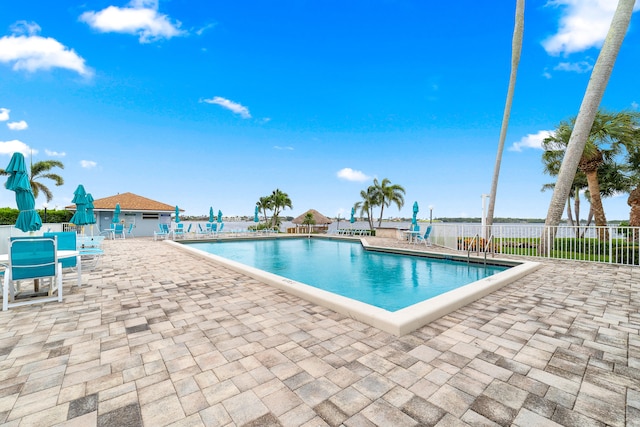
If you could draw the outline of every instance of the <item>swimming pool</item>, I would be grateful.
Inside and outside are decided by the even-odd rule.
[[[304,239],[275,239],[255,241],[204,242],[190,244],[195,248],[324,290],[393,312],[500,272],[510,268],[505,266],[488,265],[441,259],[384,253],[365,250],[359,241]]]
[[[364,239],[359,242],[340,242],[341,239],[286,237],[245,241],[231,239],[224,241],[188,243],[166,242],[197,255],[210,259],[263,282],[398,336],[406,334],[515,280],[538,268],[540,263],[491,259],[493,266],[470,269],[466,264],[466,256],[430,254],[434,258],[447,258],[460,261],[465,260],[463,264],[456,263],[456,269],[466,275],[466,280],[473,282],[433,296],[421,296],[414,302],[397,302],[396,294],[401,293],[416,295],[429,288],[423,284],[435,273],[427,267],[427,260],[420,258],[426,254],[420,251],[402,250],[372,246]],[[286,266],[294,263],[298,270],[310,270],[315,275],[323,275],[332,270],[342,271],[343,279],[334,280],[340,292],[313,287],[313,279],[290,278],[280,274]],[[338,258],[333,261],[324,261],[324,268],[311,268],[311,252],[317,248],[332,248]],[[391,302],[391,310],[363,302],[361,295],[376,293],[375,299]],[[365,279],[348,279],[355,272],[371,279],[376,292],[361,290],[358,282]],[[369,274],[359,258],[372,255],[372,262],[382,269],[376,274]],[[251,265],[228,258],[231,252],[240,254],[255,264]],[[290,243],[297,253],[293,259],[282,255],[283,251]],[[401,285],[387,286],[395,274],[405,279]],[[262,262],[275,268],[276,273],[265,271]],[[341,263],[357,265],[349,270],[342,270]],[[347,295],[351,288],[355,289],[359,300]],[[266,244],[274,245],[268,253],[264,250]],[[481,278],[488,270],[492,271],[490,275]],[[494,270],[496,266],[504,271],[498,272]]]

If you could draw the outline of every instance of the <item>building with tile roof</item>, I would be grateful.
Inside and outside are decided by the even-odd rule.
[[[130,224],[134,224],[133,232],[135,236],[153,236],[154,231],[158,231],[158,224],[163,223],[170,224],[172,215],[175,214],[175,206],[164,203],[140,196],[133,193],[128,192],[118,194],[111,196],[94,200],[94,212],[96,216],[96,225],[100,231],[110,228],[113,220],[116,205],[120,204],[120,222],[125,224],[125,229],[129,228]],[[75,204],[64,208],[68,210],[75,210]]]

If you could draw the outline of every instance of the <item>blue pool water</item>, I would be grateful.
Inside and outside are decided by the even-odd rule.
[[[242,241],[209,242],[189,243],[191,247],[331,292],[391,311],[395,311],[503,271],[509,267],[477,264],[423,257],[382,253],[365,250],[359,242],[304,238]]]

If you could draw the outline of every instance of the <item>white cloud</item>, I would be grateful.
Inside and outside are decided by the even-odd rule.
[[[247,107],[242,106],[242,105],[224,98],[217,96],[211,99],[204,99],[203,102],[211,104],[216,104],[221,106],[239,115],[243,118],[247,119],[251,117],[250,113]]]
[[[9,120],[9,116],[10,110],[5,108],[0,108],[0,121],[5,121]]]
[[[30,36],[40,34],[41,28],[37,23],[33,22],[29,22],[24,20],[20,20],[10,26],[10,29],[13,35],[25,35]]]
[[[371,178],[360,171],[354,170],[350,168],[344,168],[337,172],[337,177],[349,181],[362,182],[370,180]]]
[[[97,166],[97,162],[88,160],[81,160],[80,163],[81,167],[84,168],[89,169],[94,168]]]
[[[25,155],[25,156],[31,154],[31,153],[36,154],[37,152],[36,150],[32,150],[28,145],[21,141],[17,140],[12,140],[10,141],[0,141],[0,154],[4,154],[9,155],[13,154],[15,152],[19,152]]]
[[[65,157],[67,153],[63,152],[58,152],[46,149],[45,150],[45,154],[50,157]]]
[[[7,127],[11,130],[24,130],[28,128],[28,125],[26,121],[22,120],[21,121],[15,122],[9,122],[7,123]]]
[[[185,34],[184,30],[180,30],[181,22],[171,22],[170,18],[166,15],[158,13],[158,1],[133,0],[125,7],[110,6],[98,12],[93,11],[89,11],[82,14],[79,19],[100,32],[112,32],[138,35],[140,43],[147,43],[162,39],[167,39]]]
[[[293,151],[294,149],[293,147],[289,146],[274,146],[274,149],[279,150],[284,150]]]
[[[541,43],[548,53],[554,55],[569,54],[586,50],[593,47],[599,48],[604,41],[617,5],[617,1],[607,0],[549,0],[546,5],[554,6],[562,8],[558,32]],[[640,4],[636,4],[634,10],[640,10]]]
[[[195,33],[200,36],[210,29],[215,28],[217,24],[215,23],[211,23],[213,24],[208,24],[196,30]]]
[[[26,70],[30,72],[41,70],[49,70],[53,68],[61,68],[75,71],[83,76],[89,76],[93,73],[85,64],[85,60],[76,54],[73,50],[68,48],[53,38],[46,38],[35,34],[40,28],[37,24],[21,21],[12,26],[13,35],[0,37],[0,62],[13,64],[13,70]]]
[[[639,106],[638,102],[633,101],[631,104],[631,107],[633,110],[637,110],[638,109],[640,105]]]
[[[575,63],[567,62],[561,62],[557,64],[554,68],[554,70],[581,73],[586,73],[592,70],[593,66],[592,64],[586,61],[582,61],[578,62],[573,62]]]
[[[529,134],[520,139],[520,141],[514,143],[508,150],[513,151],[521,152],[522,148],[526,148],[543,149],[542,144],[543,140],[551,135],[553,131],[542,130],[534,134]]]

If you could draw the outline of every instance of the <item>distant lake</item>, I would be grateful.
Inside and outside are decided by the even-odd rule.
[[[538,237],[544,226],[544,223],[494,223],[493,233],[495,237]],[[450,233],[455,232],[456,228],[462,226],[464,227],[464,235],[472,236],[477,233],[482,235],[481,224],[477,222],[462,223],[446,222],[448,223],[434,222],[433,225],[440,228],[440,232]],[[334,220],[328,227],[328,233],[332,233],[339,229],[369,229],[369,223],[366,221],[357,221],[351,225],[348,219],[341,219],[338,227],[338,222]],[[225,221],[224,230],[228,232],[246,230],[250,227],[255,226],[254,221]],[[382,221],[382,227],[405,230],[409,229],[411,225],[411,221]],[[561,228],[555,237],[575,237],[573,229],[569,228]],[[280,231],[285,233],[288,228],[295,228],[296,225],[290,221],[286,221],[281,224]],[[616,232],[616,225],[610,225],[611,236],[615,238],[623,237],[624,236]],[[595,229],[592,225],[584,237],[595,237]],[[425,231],[429,224],[429,221],[419,222],[420,230]],[[183,221],[185,228],[191,223],[199,223],[203,224],[207,221]],[[377,228],[377,221],[374,221],[374,228]]]
[[[328,230],[330,233],[339,229],[369,229],[369,223],[366,221],[357,221],[352,224],[348,219],[341,219],[339,222],[335,220],[329,225]],[[254,221],[224,221],[224,231],[239,230],[245,230],[256,225]],[[382,220],[382,227],[386,228],[409,229],[411,225],[411,221],[386,221]],[[280,231],[285,233],[288,228],[295,228],[296,224],[290,221],[285,221],[281,224]],[[481,226],[481,223],[446,223],[434,222],[434,224],[457,225]],[[199,223],[203,224],[207,221],[182,221],[187,228],[189,223]],[[418,222],[422,230],[426,230],[426,227],[430,224],[427,222]],[[515,223],[513,224],[494,224],[497,225],[523,225],[522,223]],[[525,225],[541,226],[544,224],[526,224]],[[373,221],[374,227],[377,227],[378,221]]]

